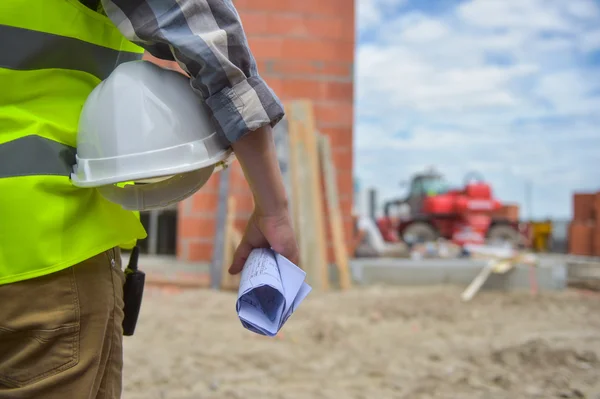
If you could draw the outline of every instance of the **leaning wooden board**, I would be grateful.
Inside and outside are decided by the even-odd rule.
[[[349,267],[349,262],[348,251],[344,237],[343,225],[337,186],[337,182],[330,144],[329,137],[324,135],[319,135],[319,147],[320,161],[323,173],[324,183],[326,194],[330,231],[334,247],[335,261],[338,271],[340,289],[348,289],[352,285]]]
[[[223,257],[225,245],[225,228],[227,213],[227,200],[229,192],[231,167],[227,167],[219,173],[219,185],[218,198],[217,219],[212,261],[210,267],[211,288],[220,290],[221,284]]]
[[[307,281],[314,289],[328,289],[328,273],[324,213],[322,202],[322,195],[316,135],[313,112],[311,103],[307,101],[293,101],[286,107],[289,123],[290,149],[293,154],[292,159],[292,182],[295,205],[297,233],[301,248],[301,266],[307,273]]]
[[[236,249],[233,245],[234,229],[234,225],[236,214],[236,201],[234,196],[229,196],[227,203],[227,213],[224,234],[223,259],[221,281],[221,289],[228,290],[235,290],[239,284],[239,275],[235,276],[231,276],[227,271],[233,260],[234,253]]]

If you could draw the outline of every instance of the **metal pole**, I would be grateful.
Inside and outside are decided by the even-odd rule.
[[[375,220],[377,215],[376,216],[377,202],[377,192],[376,190],[372,188],[373,189],[369,189],[369,215],[371,219]]]
[[[160,210],[150,210],[149,213],[149,223],[148,246],[148,251],[150,255],[157,255],[158,239],[158,227]]]
[[[211,288],[220,290],[222,273],[222,265],[224,261],[225,235],[225,228],[227,212],[229,187],[230,183],[230,168],[226,168],[219,173],[220,180],[219,184],[217,216],[215,236],[212,261],[210,266]]]
[[[526,185],[526,200],[527,212],[529,221],[533,221],[532,197],[532,182],[529,180],[527,180]]]

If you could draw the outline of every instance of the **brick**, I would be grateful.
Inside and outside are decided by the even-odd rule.
[[[353,87],[352,83],[324,81],[313,79],[303,79],[289,79],[283,80],[282,89],[280,96],[283,100],[309,99],[315,101],[323,100],[336,101],[343,101],[352,103],[353,99]]]
[[[346,79],[349,81],[353,78],[353,64],[348,62],[328,61],[294,60],[288,60],[268,59],[263,61],[258,65],[263,75],[267,78],[271,76],[283,77],[316,78],[328,77]]]
[[[341,194],[347,194],[353,192],[353,176],[352,171],[347,171],[341,170],[336,172],[337,181],[338,187],[338,192]]]
[[[178,222],[178,235],[183,238],[200,238],[213,239],[216,229],[216,218],[212,214],[211,216],[201,217],[192,216],[184,218]]]
[[[354,2],[346,0],[306,0],[297,2],[301,8],[302,6],[304,12],[315,15],[327,15],[351,17],[354,9]]]
[[[218,192],[201,190],[195,194],[192,198],[192,215],[200,215],[210,213],[217,209],[218,199]]]
[[[354,64],[351,62],[339,62],[319,62],[319,69],[321,74],[326,75],[331,75],[346,78],[350,81],[352,81],[354,74]]]
[[[592,255],[595,256],[600,257],[600,227],[596,226],[594,229],[593,235],[592,248]]]
[[[286,1],[282,0],[234,0],[233,2],[235,7],[241,12],[248,10],[277,11],[285,11],[289,9],[291,11]]]
[[[353,151],[352,147],[339,147],[332,150],[333,160],[335,168],[335,172],[338,176],[346,170],[347,174],[352,174],[353,160]]]
[[[282,58],[289,60],[333,61],[352,62],[354,57],[354,44],[351,42],[344,42],[318,39],[298,38],[283,38],[280,45],[282,46],[276,49],[280,50],[280,55],[273,57]]]
[[[241,12],[249,10],[257,10],[273,12],[279,12],[284,11],[288,13],[299,13],[313,15],[334,15],[332,16],[343,15],[346,17],[351,17],[354,4],[345,0],[305,0],[301,1],[295,0],[234,0],[235,7]]]
[[[307,79],[288,79],[282,81],[282,88],[280,97],[283,99],[314,99],[312,100],[324,99],[325,95],[325,82]]]
[[[353,101],[353,82],[334,82],[332,81],[325,84],[325,90],[324,99],[331,100],[339,100],[346,101],[352,103]]]
[[[177,227],[177,234],[180,239],[195,238],[199,238],[201,233],[200,230],[200,226],[196,219],[189,217],[182,218],[178,220]]]
[[[577,221],[573,221],[569,227],[569,234],[568,243],[569,253],[573,255],[591,256],[593,251],[593,237],[594,227],[590,223]]]
[[[305,14],[295,13],[279,13],[260,11],[245,10],[240,12],[242,23],[248,36],[259,35],[265,35],[294,37],[317,38],[343,41],[353,40],[353,33],[349,36],[346,29],[347,22],[347,18],[342,18],[338,16],[313,16]]]
[[[277,14],[273,13],[269,14],[267,28],[268,34],[284,36],[309,36],[310,32],[306,23],[307,18],[301,14]]]
[[[268,23],[270,14],[262,11],[243,9],[239,11],[240,18],[245,32],[248,37],[252,37],[254,35],[263,35],[268,33],[269,31]]]
[[[200,192],[218,192],[218,190],[220,179],[220,173],[214,173],[209,179],[205,185],[201,188]]]
[[[324,126],[319,126],[319,121],[317,120],[317,125],[319,129],[320,133],[325,134],[330,138],[330,144],[333,149],[340,147],[353,146],[353,131],[352,127]]]
[[[277,96],[281,98],[281,97],[283,93],[283,80],[280,78],[269,76],[264,76],[264,78],[268,86],[275,92]]]
[[[355,15],[355,11],[354,7],[350,7],[353,9],[351,10],[352,14],[343,17],[342,20],[341,33],[344,40],[349,41],[356,43],[356,32]]]
[[[341,213],[344,218],[350,217],[352,213],[353,204],[353,200],[352,196],[347,195],[345,196],[339,200],[340,204]]]
[[[236,194],[234,197],[236,201],[236,214],[248,214],[254,212],[254,203],[253,198],[251,194]]]
[[[587,221],[593,219],[594,213],[595,194],[587,193],[575,193],[573,196],[573,219],[577,221]]]
[[[281,58],[284,57],[284,38],[274,37],[252,36],[254,37],[248,37],[249,46],[254,56],[257,60],[277,58]]]
[[[345,22],[344,18],[338,17],[331,17],[329,18],[306,18],[304,24],[305,28],[308,32],[308,36],[321,38],[322,39],[330,39],[342,41],[348,41],[353,42],[353,36],[351,37],[345,36],[344,23]]]
[[[209,261],[212,259],[213,249],[213,243],[209,241],[189,241],[187,251],[188,255],[186,261],[196,262],[197,261]]]
[[[325,103],[315,103],[314,108],[316,123],[320,126],[336,126],[351,127],[353,124],[353,104],[349,102],[329,102]]]
[[[596,227],[596,228],[600,230],[600,192],[597,192],[595,196],[593,211],[593,217],[595,221]]]

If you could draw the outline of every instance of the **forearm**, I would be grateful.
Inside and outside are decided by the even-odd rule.
[[[241,165],[254,196],[256,206],[262,215],[277,214],[282,210],[287,210],[288,202],[286,193],[278,163],[272,130],[270,126],[265,126],[246,135],[242,138],[232,144],[236,156]]]

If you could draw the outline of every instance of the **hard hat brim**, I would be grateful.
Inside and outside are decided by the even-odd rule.
[[[186,173],[216,165],[220,169],[223,164],[229,164],[236,158],[231,148],[227,148],[209,157],[203,140],[151,152],[146,152],[118,157],[91,159],[83,159],[76,155],[76,163],[73,167],[71,178],[73,185],[83,188],[100,187],[130,181],[136,181]],[[173,159],[179,159],[178,165],[173,166]]]

